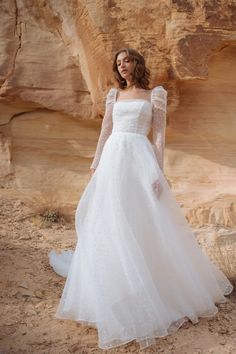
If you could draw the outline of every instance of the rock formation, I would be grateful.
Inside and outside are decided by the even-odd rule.
[[[103,1],[47,0],[6,0],[1,3],[0,25],[1,29],[0,84],[0,180],[2,194],[62,208],[64,212],[72,212],[89,178],[89,167],[96,145],[104,110],[104,101],[107,90],[114,84],[111,65],[114,53],[121,47],[130,46],[140,51],[145,57],[152,74],[151,86],[162,84],[168,91],[168,124],[166,134],[165,171],[172,185],[172,189],[190,221],[198,224],[213,223],[218,217],[205,217],[216,201],[221,211],[220,223],[227,226],[228,212],[233,202],[235,209],[236,191],[235,177],[236,131],[235,119],[236,103],[236,3],[229,0],[180,0],[151,2],[114,0]],[[208,212],[200,213],[201,205],[209,206]],[[235,216],[229,220],[235,227]]]

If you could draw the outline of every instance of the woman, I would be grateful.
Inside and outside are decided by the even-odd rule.
[[[208,258],[202,251],[164,176],[163,167],[165,137],[167,92],[161,85],[149,90],[149,71],[146,67],[144,57],[135,50],[125,48],[117,52],[114,59],[113,69],[119,88],[111,88],[107,94],[105,115],[103,119],[101,131],[91,169],[91,178],[83,193],[76,210],[75,221],[78,240],[75,251],[65,251],[58,255],[54,250],[49,253],[50,263],[57,273],[67,278],[61,299],[55,317],[62,319],[71,319],[97,328],[100,348],[107,349],[135,340],[139,343],[141,349],[155,342],[156,338],[166,336],[179,328],[185,321],[198,322],[199,317],[213,316],[218,312],[217,303],[226,302],[225,295],[232,293],[233,287],[226,277]],[[152,128],[152,145],[147,137]]]

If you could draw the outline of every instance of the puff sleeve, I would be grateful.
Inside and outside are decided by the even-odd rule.
[[[152,144],[157,161],[162,171],[164,166],[164,156],[165,138],[166,122],[167,100],[167,91],[161,86],[156,86],[153,90],[151,95],[152,109]]]
[[[90,167],[90,169],[96,169],[98,165],[103,149],[104,146],[106,141],[110,135],[112,131],[113,123],[112,117],[113,107],[115,100],[116,90],[115,88],[111,88],[108,93],[106,97],[105,113],[103,119],[100,134],[97,145],[95,153],[94,158]]]

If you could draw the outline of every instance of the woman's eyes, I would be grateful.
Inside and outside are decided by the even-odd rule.
[[[125,62],[129,62],[129,60],[125,60]],[[117,65],[120,66],[122,64],[120,63]]]

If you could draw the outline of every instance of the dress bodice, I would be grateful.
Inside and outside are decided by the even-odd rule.
[[[90,168],[96,169],[97,168],[106,141],[112,132],[131,132],[148,135],[151,128],[152,128],[152,139],[153,147],[159,166],[163,170],[165,135],[166,119],[167,97],[167,91],[161,86],[156,86],[151,90],[150,101],[141,98],[121,100],[120,101],[116,101],[118,89],[114,87],[110,89],[106,97],[106,108],[102,123],[101,131],[98,142],[94,158]]]
[[[130,132],[142,134],[147,135],[151,129],[152,115],[152,107],[151,102],[144,99],[128,99],[124,100],[114,102],[113,115],[113,127],[112,132]]]

